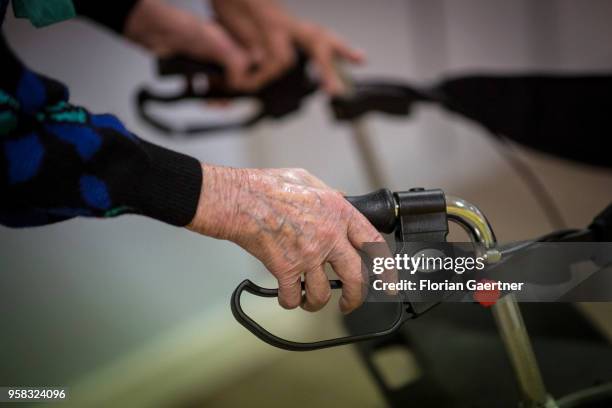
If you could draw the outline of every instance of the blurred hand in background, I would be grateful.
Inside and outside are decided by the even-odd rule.
[[[355,63],[363,62],[363,54],[345,43],[328,30],[291,15],[275,0],[210,0],[220,22],[248,53],[249,59],[257,68],[244,84],[249,88],[258,88],[279,75],[293,64],[295,56],[294,51],[296,47],[307,53],[314,63],[320,75],[323,88],[328,92],[333,94],[342,92],[343,85],[334,68],[334,62],[337,57]]]
[[[255,91],[280,75],[294,63],[296,48],[301,49],[310,57],[319,74],[322,88],[330,94],[343,93],[343,84],[334,67],[337,58],[358,64],[364,60],[364,54],[348,45],[327,29],[293,16],[274,0],[210,0],[218,20],[205,20],[158,0],[140,0],[126,23],[125,36],[144,46],[158,56],[183,55],[202,61],[218,63],[226,69],[228,86],[236,90]]]

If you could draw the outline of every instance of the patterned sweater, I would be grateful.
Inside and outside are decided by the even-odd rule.
[[[187,225],[194,216],[201,189],[202,173],[200,163],[195,159],[146,142],[129,131],[115,116],[108,114],[93,114],[82,107],[71,105],[68,89],[60,83],[37,73],[22,64],[9,47],[4,38],[0,35],[0,223],[12,227],[43,225],[79,216],[92,217],[112,217],[126,213],[141,214],[178,226]],[[113,2],[114,12],[109,12],[111,2],[73,1],[77,13],[92,18],[119,33],[135,1]],[[0,24],[6,11],[8,0],[0,0]]]

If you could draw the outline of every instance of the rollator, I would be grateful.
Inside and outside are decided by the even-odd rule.
[[[530,338],[519,305],[513,293],[502,293],[488,309],[473,304],[414,301],[404,295],[389,303],[368,303],[343,319],[348,336],[312,342],[295,342],[271,333],[242,309],[241,299],[244,292],[260,297],[277,297],[277,290],[261,287],[246,279],[235,290],[231,299],[232,312],[237,321],[260,339],[273,346],[290,351],[308,351],[356,343],[362,359],[391,407],[407,406],[411,400],[429,401],[419,406],[491,407],[495,406],[546,407],[612,407],[612,369],[612,349],[594,329],[567,306],[556,311],[566,314],[550,320],[556,323],[565,321],[584,338],[575,344],[558,334],[564,327],[557,327],[550,333],[536,333],[536,343]],[[350,86],[347,94],[329,101],[336,121],[350,123],[371,183],[375,189],[384,186],[385,182],[370,148],[363,117],[371,111],[406,117],[417,103],[436,104],[477,122],[502,141],[508,138],[541,150],[575,160],[608,167],[612,166],[608,153],[597,147],[595,137],[580,142],[587,147],[571,148],[569,138],[578,129],[593,136],[612,126],[607,116],[612,77],[601,75],[565,76],[537,74],[517,76],[472,75],[446,80],[427,88],[389,80],[346,80]],[[175,95],[161,94],[143,87],[137,95],[138,111],[143,119],[170,137],[208,136],[221,131],[250,127],[266,119],[277,119],[298,111],[304,99],[316,91],[316,82],[308,75],[306,59],[298,53],[296,65],[281,78],[254,94],[234,93],[223,89],[223,71],[218,67],[178,58],[158,60],[158,72],[161,77],[181,75],[185,78],[185,89]],[[488,266],[493,269],[540,242],[612,242],[612,206],[608,207],[585,229],[563,229],[539,238],[510,246],[499,246],[492,227],[483,213],[474,204],[436,189],[414,188],[398,192],[381,189],[369,194],[346,198],[381,232],[392,235],[396,251],[411,254],[446,241],[450,222],[458,224],[469,236],[473,253],[483,256]],[[255,100],[260,108],[250,116],[231,123],[195,123],[182,127],[162,121],[149,111],[151,103],[168,104],[185,100],[240,99]],[[394,388],[387,384],[374,360],[375,354],[392,346],[414,351],[425,375],[414,383]],[[482,326],[475,333],[447,331],[449,323]],[[600,268],[612,266],[612,255],[605,253],[594,258]],[[546,114],[536,118],[532,114],[544,102],[549,107]],[[195,80],[200,74],[208,77],[206,86],[200,90]],[[583,377],[567,381],[567,375],[582,368]],[[371,321],[385,321],[384,327],[368,330]],[[331,289],[341,289],[341,281],[330,280]],[[553,208],[551,222],[561,224]],[[543,190],[541,185],[531,183],[532,190]],[[593,111],[585,106],[585,101],[598,107]],[[494,373],[486,372],[492,365],[500,368]],[[550,206],[550,198],[544,194],[542,200]],[[487,333],[494,326],[499,336]],[[541,356],[546,362],[543,369],[539,363]],[[531,310],[537,305],[521,304]],[[569,344],[569,352],[559,351]],[[585,374],[584,367],[588,367],[590,376]],[[477,389],[482,397],[474,397]]]

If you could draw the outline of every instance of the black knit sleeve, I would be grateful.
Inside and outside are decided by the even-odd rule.
[[[0,78],[0,197],[0,224],[15,227],[42,225],[79,216],[92,217],[111,217],[128,213],[145,215],[179,227],[189,223],[195,215],[202,185],[202,170],[199,161],[193,158],[144,141],[129,131],[115,116],[108,114],[93,114],[81,107],[70,104],[67,88],[58,82],[29,70],[18,61],[0,38],[0,54],[4,71]]]
[[[78,15],[88,18],[98,23],[107,27],[113,31],[120,34],[123,33],[125,24],[131,12],[139,0],[102,1],[90,0],[73,0],[74,7]]]

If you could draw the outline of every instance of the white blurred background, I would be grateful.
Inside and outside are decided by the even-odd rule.
[[[138,216],[125,216],[112,220],[79,219],[43,228],[20,230],[0,229],[0,304],[2,327],[0,338],[0,384],[68,384],[83,400],[123,398],[137,387],[151,393],[151,399],[130,401],[130,406],[163,406],[166,400],[195,391],[213,395],[250,369],[256,372],[263,362],[293,357],[295,364],[313,364],[265,346],[233,322],[228,301],[233,288],[246,276],[262,284],[273,284],[257,261],[232,244],[209,239]],[[474,71],[515,72],[534,70],[611,70],[612,56],[610,19],[612,8],[610,1],[531,0],[379,0],[284,0],[295,14],[326,25],[368,53],[368,65],[351,71],[357,76],[390,76],[425,84],[449,74]],[[11,45],[31,68],[67,83],[74,102],[97,112],[110,112],[119,116],[133,132],[151,141],[192,155],[205,162],[242,167],[303,167],[342,191],[357,194],[370,190],[349,129],[332,121],[322,94],[311,99],[300,113],[275,123],[267,122],[246,133],[187,140],[169,140],[141,122],[134,113],[133,94],[139,84],[155,84],[153,60],[144,51],[85,21],[70,21],[37,31],[24,21],[14,19],[10,10],[3,29]],[[405,120],[374,116],[367,120],[373,143],[391,189],[406,189],[417,186],[438,187],[476,203],[487,214],[501,240],[528,238],[552,230],[542,211],[525,186],[492,145],[491,140],[478,126],[429,106]],[[584,227],[594,215],[612,200],[612,173],[519,150],[549,189],[570,225]],[[365,376],[362,396],[353,388],[353,397],[376,406],[379,402]],[[206,14],[202,1],[173,1],[198,13]],[[331,359],[314,356],[321,371],[332,370]],[[355,359],[349,356],[344,363],[359,367]],[[609,145],[607,135],[602,136],[602,149]]]

